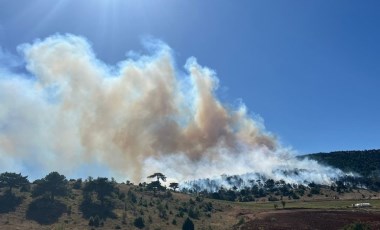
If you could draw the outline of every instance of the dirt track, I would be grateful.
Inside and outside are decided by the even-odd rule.
[[[348,224],[358,222],[368,223],[372,229],[380,229],[380,212],[371,212],[363,210],[341,211],[333,210],[335,211],[323,210],[301,210],[283,210],[258,213],[252,218],[242,225],[240,229],[248,230],[249,229],[277,229],[281,230],[296,229],[318,229],[322,230],[333,229],[339,229]]]

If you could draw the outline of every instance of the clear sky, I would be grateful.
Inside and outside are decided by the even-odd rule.
[[[380,148],[380,1],[323,0],[253,1],[195,0],[189,1],[167,0],[0,0],[0,51],[17,55],[17,45],[31,42],[38,38],[44,38],[56,33],[70,33],[86,37],[92,44],[98,58],[109,64],[115,64],[124,58],[129,50],[142,51],[141,39],[148,37],[160,39],[169,45],[174,51],[178,66],[182,68],[187,58],[194,55],[200,64],[215,70],[220,81],[219,97],[228,104],[240,99],[245,103],[253,116],[258,115],[264,119],[267,130],[278,136],[281,141],[302,153],[341,150],[355,150]]]

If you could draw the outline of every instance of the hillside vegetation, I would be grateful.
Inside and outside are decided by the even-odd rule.
[[[318,161],[319,163],[335,167],[340,169],[345,172],[355,172],[365,177],[367,176],[378,175],[380,174],[380,149],[375,150],[353,151],[339,151],[327,153],[318,153],[300,156],[301,159],[306,157]]]
[[[334,209],[336,213],[329,214],[344,215],[345,220],[330,229],[335,229],[351,223],[355,220],[355,215],[351,213],[353,200],[361,202],[369,202],[373,205],[372,210],[376,211],[370,219],[371,226],[380,227],[378,210],[380,206],[379,192],[380,188],[379,171],[380,150],[363,151],[335,152],[329,154],[321,153],[304,156],[346,171],[353,171],[368,176],[360,177],[347,176],[338,179],[330,185],[322,185],[312,182],[305,184],[289,184],[282,180],[278,181],[262,177],[243,184],[239,176],[225,176],[226,182],[239,185],[226,188],[222,186],[215,190],[209,190],[195,186],[184,188],[180,186],[183,182],[166,184],[166,175],[155,173],[148,177],[148,181],[134,185],[129,181],[118,183],[113,179],[104,178],[68,179],[57,172],[51,172],[43,178],[30,182],[27,177],[17,173],[5,172],[0,174],[0,229],[164,229],[246,229],[254,229],[271,226],[275,229],[284,224],[273,220],[277,218],[282,221],[290,220],[293,214],[289,213],[289,218],[281,216],[290,210],[309,209]],[[310,225],[309,219],[315,217],[311,213],[304,217],[306,221],[301,222],[300,229]],[[291,222],[288,229],[292,229],[295,223]],[[363,213],[363,219],[368,218]],[[339,213],[344,209],[346,213]],[[328,229],[324,225],[320,228]]]

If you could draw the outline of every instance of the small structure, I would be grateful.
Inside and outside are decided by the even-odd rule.
[[[352,207],[357,208],[359,208],[372,207],[370,203],[355,203],[357,204],[352,204]]]

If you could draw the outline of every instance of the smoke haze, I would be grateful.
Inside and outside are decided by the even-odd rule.
[[[274,137],[266,131],[262,123],[249,116],[243,103],[233,106],[223,104],[216,96],[219,82],[214,71],[198,64],[195,58],[188,58],[184,72],[176,68],[171,49],[166,45],[157,41],[149,44],[153,52],[149,55],[126,59],[114,66],[110,66],[97,59],[89,43],[84,38],[72,35],[55,35],[33,43],[20,45],[19,49],[24,61],[17,60],[0,50],[0,155],[2,160],[0,166],[2,170],[20,171],[36,177],[41,177],[51,171],[59,171],[68,176],[80,176],[109,174],[120,180],[128,179],[137,182],[145,179],[147,175],[159,171],[178,181],[232,174],[260,173],[274,179],[284,179],[290,182],[302,182],[306,180],[322,183],[330,183],[331,178],[337,177],[341,172],[309,160],[297,160],[291,150],[282,147]],[[15,63],[23,62],[28,72],[22,74],[13,70]],[[290,177],[280,172],[294,169],[308,169]]]

